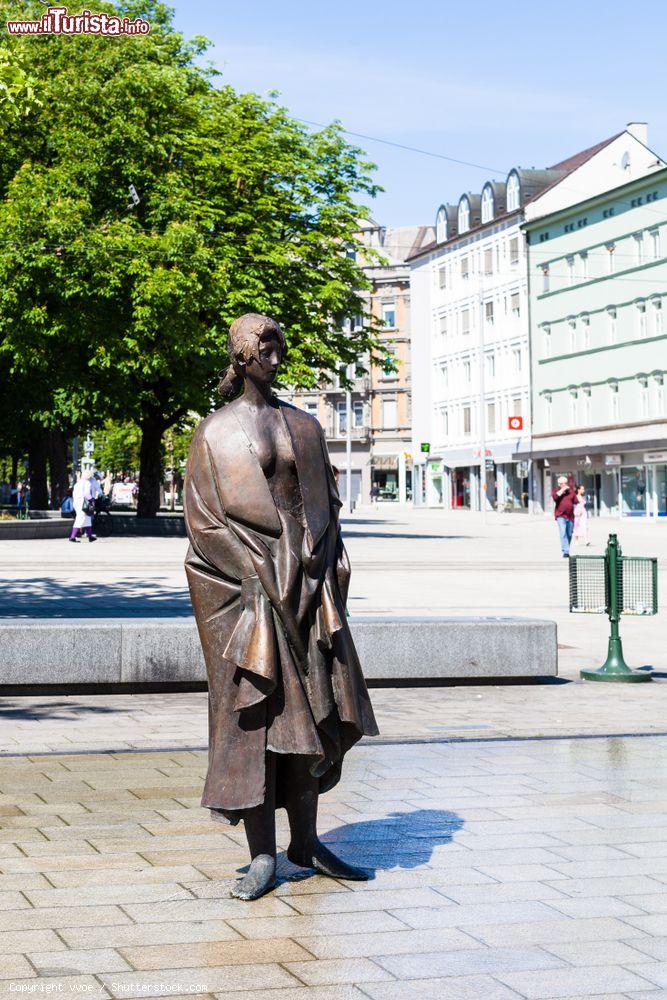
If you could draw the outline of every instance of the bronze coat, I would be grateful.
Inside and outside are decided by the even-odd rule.
[[[319,776],[321,792],[338,782],[344,753],[364,734],[376,735],[377,727],[345,613],[350,570],[338,523],[340,503],[321,427],[312,416],[281,401],[280,406],[289,432],[303,501],[303,523],[277,508],[244,424],[243,408],[235,401],[210,415],[197,429],[190,450],[185,487],[185,519],[190,545],[186,560],[186,570],[209,680],[209,767],[201,804],[229,815],[264,801],[265,752],[309,754],[312,774]],[[283,800],[278,787],[277,804]]]

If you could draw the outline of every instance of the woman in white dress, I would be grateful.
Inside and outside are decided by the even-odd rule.
[[[69,541],[77,543],[79,532],[84,528],[90,542],[97,540],[92,530],[92,517],[84,509],[84,503],[92,500],[91,477],[91,470],[85,470],[77,476],[78,477],[73,489],[72,497],[75,514],[75,519]]]
[[[588,530],[588,515],[586,503],[586,490],[584,485],[579,485],[576,490],[574,510],[574,519],[573,542],[586,546],[590,545]]]

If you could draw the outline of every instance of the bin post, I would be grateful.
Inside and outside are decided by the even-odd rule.
[[[610,632],[607,658],[602,667],[596,670],[580,670],[581,679],[595,681],[636,682],[651,681],[651,673],[634,671],[629,668],[624,659],[619,624],[622,607],[621,566],[621,551],[616,534],[610,534],[605,555],[605,568],[608,603],[607,611],[610,621]]]

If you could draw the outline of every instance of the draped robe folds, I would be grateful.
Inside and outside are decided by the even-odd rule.
[[[350,570],[338,523],[339,498],[321,427],[312,416],[280,400],[279,404],[290,436],[303,504],[302,518],[278,508],[253,448],[244,410],[237,399],[209,416],[197,429],[191,446],[185,485],[185,520],[190,543],[185,569],[207,669],[209,689],[209,765],[201,804],[234,823],[240,812],[264,802],[266,752],[305,754],[322,793],[338,782],[345,752],[364,735],[376,735],[378,730],[345,612]],[[275,802],[285,804],[279,768]]]

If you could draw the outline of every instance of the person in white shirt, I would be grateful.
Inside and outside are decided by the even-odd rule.
[[[85,508],[94,498],[91,485],[91,470],[85,470],[77,476],[77,481],[73,488],[72,499],[75,512],[75,519],[69,540],[74,543],[78,542],[78,536],[81,530],[84,529],[90,543],[97,539],[92,530],[92,517]]]

